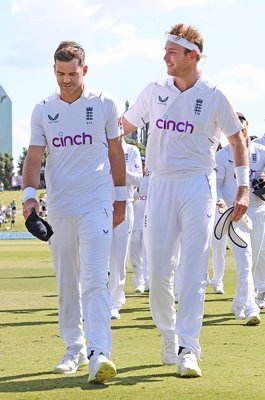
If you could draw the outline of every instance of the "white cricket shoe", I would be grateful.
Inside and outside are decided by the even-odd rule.
[[[177,342],[175,341],[173,341],[162,336],[162,354],[161,358],[162,364],[167,365],[171,365],[176,364],[177,360],[177,349],[178,351]]]
[[[223,294],[225,293],[224,290],[223,284],[219,284],[215,286],[213,286],[214,293],[217,294]]]
[[[88,383],[95,383],[93,384],[103,383],[108,380],[116,376],[117,371],[116,370],[114,363],[101,353],[102,354],[96,355],[98,356],[93,355],[90,357],[89,362],[89,372]]]
[[[145,289],[144,285],[141,285],[137,287],[136,286],[135,291],[136,293],[140,293],[143,294],[145,290]]]
[[[231,309],[232,312],[234,313],[236,321],[237,320],[242,320],[246,318],[244,309],[240,308],[237,308],[232,306]]]
[[[114,319],[119,320],[121,317],[118,309],[116,308],[115,308],[111,310],[111,319]]]
[[[260,309],[264,309],[265,307],[265,292],[258,292],[260,291],[257,292],[256,303]]]
[[[54,367],[53,372],[57,374],[69,374],[74,373],[78,370],[83,368],[87,366],[88,364],[87,354],[85,349],[80,349],[80,347],[77,351],[76,345],[72,347],[68,347],[65,354],[59,364]]]
[[[179,373],[181,377],[189,377],[193,378],[202,376],[202,374],[201,370],[198,365],[197,358],[195,354],[191,349],[185,348],[184,348],[178,356],[177,360],[177,364],[178,372]]]
[[[254,312],[247,315],[246,320],[246,325],[251,326],[256,326],[260,324],[260,317],[258,313]]]

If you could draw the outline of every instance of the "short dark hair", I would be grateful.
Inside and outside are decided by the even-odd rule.
[[[247,121],[244,115],[240,112],[236,112],[239,119],[241,119]]]
[[[64,41],[59,44],[59,45],[54,54],[54,62],[56,62],[56,60],[61,61],[69,62],[76,58],[77,59],[79,60],[79,64],[82,66],[86,65],[85,64],[85,52],[82,46],[77,43],[78,42],[72,41]]]

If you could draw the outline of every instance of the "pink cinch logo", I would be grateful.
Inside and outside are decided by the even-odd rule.
[[[188,121],[180,121],[168,120],[168,116],[164,114],[163,119],[158,119],[156,122],[156,124],[157,128],[167,130],[176,131],[182,133],[192,133],[194,129],[194,125]]]
[[[81,134],[77,134],[74,136],[64,136],[64,132],[59,132],[57,137],[53,138],[52,143],[54,147],[64,147],[78,145],[76,146],[88,144],[92,145],[92,137],[91,135],[84,132]]]

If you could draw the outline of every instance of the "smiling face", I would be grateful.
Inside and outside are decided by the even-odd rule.
[[[190,71],[191,67],[191,60],[194,59],[194,55],[196,58],[196,51],[189,51],[182,46],[172,42],[168,41],[166,44],[165,49],[164,61],[165,61],[167,67],[167,71],[168,75],[177,77],[181,77],[186,75]]]
[[[83,90],[84,86],[84,82],[83,78],[87,71],[87,66],[82,66],[77,58],[74,58],[70,61],[62,61],[56,60],[54,67],[54,71],[60,91],[60,95],[61,99],[69,103],[74,101],[79,98]]]

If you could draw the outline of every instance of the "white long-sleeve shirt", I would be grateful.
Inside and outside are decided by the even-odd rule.
[[[141,155],[139,150],[137,146],[126,143],[123,139],[122,145],[125,157],[126,168],[126,172],[127,198],[127,202],[134,202],[134,193],[136,188],[140,186],[143,179],[142,163],[141,159]]]

